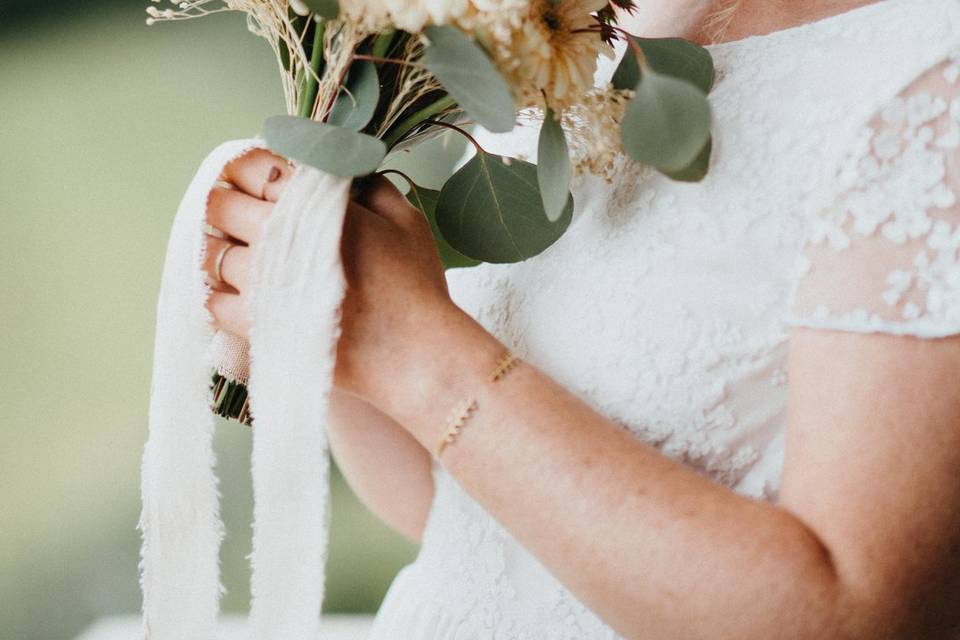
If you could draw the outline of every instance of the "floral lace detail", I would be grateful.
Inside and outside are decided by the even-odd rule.
[[[954,188],[960,181],[960,50],[949,59],[928,71],[887,104],[861,132],[838,174],[839,195],[813,219],[804,256],[798,262],[799,281],[794,308],[788,319],[792,325],[866,332],[885,332],[935,338],[960,332],[960,208]]]
[[[475,640],[615,640],[615,633],[557,582],[539,562],[513,540],[512,536],[474,502],[465,500],[458,483],[440,468],[435,468],[438,499],[424,538],[423,548],[416,563],[406,568],[401,582],[404,592],[388,594],[387,601],[390,611],[379,619],[373,637],[383,629],[386,637],[445,637]],[[515,574],[519,570],[525,575],[526,589],[517,589]],[[457,541],[457,553],[450,553],[447,544],[450,539]],[[409,634],[419,635],[396,635],[401,626]],[[391,619],[390,612],[400,615]]]

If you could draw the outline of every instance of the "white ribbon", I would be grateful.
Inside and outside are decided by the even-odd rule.
[[[264,228],[252,269],[250,398],[254,418],[252,468],[255,504],[251,586],[250,630],[253,640],[316,640],[319,631],[329,524],[329,460],[325,424],[340,329],[340,307],[346,287],[340,256],[341,233],[351,182],[307,167],[299,167]],[[203,163],[181,202],[171,233],[159,298],[148,438],[143,456],[141,529],[143,533],[141,579],[145,636],[151,640],[213,640],[222,589],[219,577],[218,553],[223,534],[212,440],[214,421],[210,408],[210,380],[215,354],[205,301],[210,291],[203,281],[203,229],[207,197],[226,164],[262,142],[244,139],[219,146]]]

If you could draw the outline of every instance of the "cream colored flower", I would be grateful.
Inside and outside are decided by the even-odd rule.
[[[419,33],[426,27],[432,25],[444,25],[452,22],[463,14],[469,6],[469,0],[346,0],[341,3],[341,10],[351,22],[362,25],[364,29],[373,32],[391,26],[410,33]]]
[[[603,42],[598,32],[596,20],[591,14],[607,5],[607,0],[529,0],[526,14],[507,42],[500,41],[492,47],[498,63],[513,88],[521,106],[542,105],[545,95],[547,105],[558,112],[578,102],[591,89],[599,55],[613,56],[612,49]]]
[[[470,0],[467,10],[457,19],[456,23],[459,28],[465,32],[480,36],[491,49],[495,45],[505,45],[510,43],[513,33],[519,29],[528,14],[530,0]]]
[[[438,25],[451,23],[462,16],[467,11],[470,6],[469,0],[419,0],[429,15],[432,23]]]
[[[396,28],[413,33],[416,33],[422,30],[430,20],[430,16],[423,2],[419,0],[381,0],[386,7],[392,23]]]

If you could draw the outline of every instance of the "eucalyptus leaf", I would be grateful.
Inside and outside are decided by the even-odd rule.
[[[368,125],[376,111],[380,97],[380,84],[377,72],[376,65],[368,61],[357,61],[352,64],[345,85],[345,90],[341,90],[327,120],[329,124],[359,131]]]
[[[712,90],[715,79],[715,68],[711,54],[704,48],[684,39],[678,38],[638,38],[634,40],[639,44],[650,67],[653,71],[687,81],[695,85],[704,93],[708,93]]]
[[[640,163],[650,165],[664,172],[676,172],[688,167],[702,151],[710,136],[711,118],[710,106],[704,93],[688,82],[647,70],[635,90],[636,94],[629,104],[623,120],[621,133],[624,150],[632,158]]]
[[[454,27],[448,26],[436,26],[427,28],[426,33],[429,43],[424,54],[424,64],[468,115],[491,132],[509,132],[515,125],[516,109],[511,90],[490,59],[479,45]]]
[[[696,159],[688,166],[678,171],[669,172],[669,171],[663,173],[674,181],[685,182],[700,182],[708,173],[712,152],[712,138],[710,138]]]
[[[338,0],[302,0],[315,14],[328,20],[333,20],[339,17],[340,11],[340,5]]]
[[[377,138],[348,129],[306,119],[289,116],[273,116],[264,123],[263,136],[267,145],[271,150],[294,161],[309,165],[336,176],[353,177],[370,174],[378,168],[386,153],[386,145]]]
[[[456,250],[445,240],[437,225],[436,214],[437,205],[440,195],[439,190],[427,189],[411,183],[409,192],[406,197],[413,205],[422,212],[429,222],[439,254],[442,263],[445,269],[469,267],[479,265],[480,261],[469,258]]]
[[[629,45],[611,80],[615,89],[634,89],[640,81],[642,73],[634,48],[634,44],[640,48],[649,67],[655,72],[690,82],[706,93],[710,92],[715,81],[715,68],[711,54],[705,49],[687,40],[679,38],[642,38],[630,36],[632,41]]]
[[[441,234],[454,249],[471,258],[490,263],[509,263],[518,262],[539,254],[561,237],[568,227],[572,218],[573,202],[571,197],[558,220],[551,222],[546,216],[538,186],[537,169],[533,164],[515,159],[506,159],[479,150],[476,155],[452,176],[442,188],[437,206],[436,219]]]
[[[544,121],[539,135],[537,173],[539,187],[546,216],[552,222],[558,221],[571,198],[570,189],[572,171],[567,142],[563,128],[552,110],[548,108],[545,114]]]
[[[633,90],[640,82],[641,72],[636,53],[632,45],[628,44],[626,50],[612,77],[611,82],[614,88],[620,90]]]

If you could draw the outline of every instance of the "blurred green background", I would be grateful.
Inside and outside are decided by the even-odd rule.
[[[178,24],[144,25],[144,2],[0,2],[0,470],[0,640],[56,640],[73,637],[98,617],[139,610],[138,568],[139,461],[145,439],[156,296],[170,224],[185,186],[207,152],[223,140],[254,135],[265,117],[283,111],[275,63],[267,45],[246,32],[241,14],[226,14]],[[414,556],[416,548],[383,526],[353,498],[341,478],[335,476],[333,526],[327,609],[344,612],[375,611],[395,571]],[[247,562],[250,541],[249,430],[232,423],[220,423],[217,438],[228,535],[222,552],[226,611],[245,611],[248,605]],[[425,161],[401,161],[405,169],[429,186],[460,149],[437,142]]]

